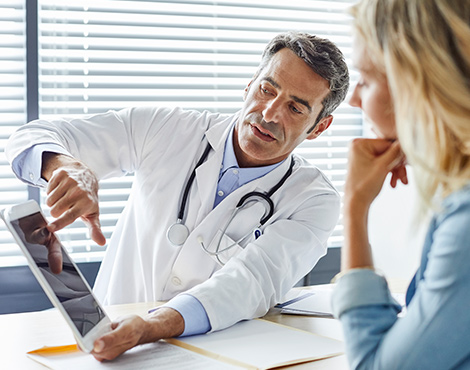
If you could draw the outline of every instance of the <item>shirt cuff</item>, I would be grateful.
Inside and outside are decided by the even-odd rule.
[[[12,161],[12,171],[22,180],[31,185],[45,187],[48,183],[41,177],[42,161],[42,156],[43,152],[52,152],[71,156],[64,148],[59,145],[50,143],[52,144],[41,144],[35,145],[24,151]]]
[[[184,332],[180,336],[180,337],[206,333],[211,330],[210,322],[206,312],[203,306],[198,299],[191,295],[187,294],[182,294],[177,296],[162,306],[160,307],[169,307],[179,312],[183,317],[185,324]]]
[[[379,305],[384,305],[395,306],[399,313],[401,306],[391,295],[386,279],[370,269],[352,269],[340,277],[333,292],[331,305],[334,316],[340,318],[343,313],[352,309],[364,306]]]

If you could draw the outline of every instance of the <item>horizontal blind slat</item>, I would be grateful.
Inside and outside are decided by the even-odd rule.
[[[79,115],[135,106],[160,105],[232,113],[241,108],[243,90],[257,69],[261,54],[267,42],[279,32],[294,29],[316,34],[330,39],[342,49],[348,63],[351,51],[351,40],[347,16],[344,11],[354,1],[270,0],[220,0],[216,2],[205,0],[143,1],[101,0],[70,2],[58,2],[54,0],[39,0],[39,72],[40,118],[49,119],[65,115]],[[5,0],[0,6],[0,97],[4,103],[0,109],[0,193],[2,197],[0,205],[18,203],[27,197],[26,185],[15,179],[2,152],[9,134],[25,121],[25,72],[24,1]],[[358,111],[343,103],[334,114],[334,121],[328,130],[315,140],[302,143],[295,151],[324,172],[342,194],[347,161],[347,150],[351,137],[362,135],[362,118]],[[111,235],[131,190],[133,175],[100,181],[101,222],[107,239]],[[87,229],[81,221],[77,221],[58,235],[77,260],[101,260],[105,249],[90,241]],[[0,227],[0,241],[9,257],[0,263],[19,263],[19,252],[5,230]],[[330,246],[342,243],[342,226],[340,221],[329,241]],[[357,78],[355,71],[351,71],[352,85]]]
[[[25,5],[23,0],[3,0],[0,5],[0,98],[2,102],[0,106],[0,209],[12,205],[26,201],[28,194],[26,185],[15,178],[6,159],[4,151],[8,137],[21,125],[26,121],[26,82],[25,75],[26,71],[25,28]],[[24,264],[25,260],[19,248],[3,222],[0,222],[0,266],[11,265]]]

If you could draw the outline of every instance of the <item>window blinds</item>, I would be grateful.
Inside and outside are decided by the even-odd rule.
[[[26,54],[25,13],[24,0],[5,0],[0,3],[0,97],[1,101],[0,108],[0,209],[9,205],[26,201],[28,197],[27,187],[15,178],[5,157],[4,150],[8,137],[21,125],[26,121]],[[5,257],[6,264],[16,264],[23,259],[17,255],[20,253],[10,234],[6,229],[5,225],[0,220],[0,256]]]
[[[210,1],[198,0],[142,1],[100,0],[74,2],[39,0],[39,116],[46,120],[57,116],[95,113],[132,106],[155,105],[172,106],[229,113],[237,111],[241,107],[243,90],[256,70],[263,50],[268,41],[280,32],[291,30],[304,31],[328,38],[337,44],[348,59],[351,45],[348,17],[344,11],[354,0],[335,1],[297,0],[293,2],[269,0],[232,0]],[[345,174],[347,145],[351,137],[362,135],[362,120],[359,112],[344,104],[336,111],[334,123],[317,140],[304,142],[296,151],[323,170],[341,192]],[[101,220],[105,236],[109,238],[127,199],[132,181],[132,174],[122,178],[102,181],[100,192]],[[61,239],[77,260],[100,260],[105,248],[97,246],[89,240],[86,227],[79,221],[60,233]],[[330,245],[341,245],[341,221],[330,240]]]

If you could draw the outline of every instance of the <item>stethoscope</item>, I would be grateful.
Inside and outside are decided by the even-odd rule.
[[[236,245],[249,236],[251,232],[244,236],[240,239],[227,247],[220,249],[220,244],[223,234],[227,229],[237,212],[253,201],[262,201],[265,205],[266,211],[260,220],[258,227],[254,231],[255,238],[259,237],[261,233],[260,227],[262,226],[270,219],[274,212],[274,204],[271,197],[285,182],[292,173],[294,164],[294,160],[292,156],[290,166],[280,181],[266,193],[253,191],[246,194],[241,198],[224,228],[215,251],[211,252],[206,248],[201,240],[199,240],[204,250],[211,255],[215,255],[218,259],[219,254]],[[175,246],[180,246],[186,241],[189,235],[189,230],[183,222],[187,199],[193,182],[195,177],[197,168],[204,162],[208,155],[211,148],[209,143],[200,158],[191,174],[185,187],[176,222],[169,227],[167,231],[167,239]]]

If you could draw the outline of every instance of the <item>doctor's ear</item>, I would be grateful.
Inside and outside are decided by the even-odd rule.
[[[329,114],[329,116],[322,118],[315,126],[315,127],[312,131],[307,137],[306,139],[308,140],[312,140],[316,138],[330,126],[333,120],[333,116]]]

